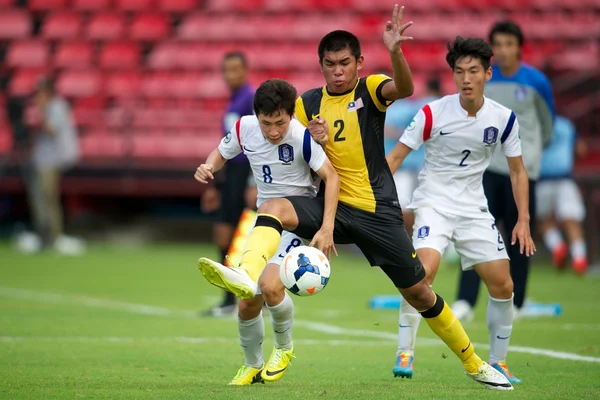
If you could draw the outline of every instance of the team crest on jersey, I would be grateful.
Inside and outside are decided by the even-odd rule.
[[[423,226],[418,229],[418,238],[423,239],[429,236],[430,231],[430,227],[428,226]]]
[[[409,131],[414,129],[416,125],[416,122],[414,118],[413,118],[409,125],[407,126],[406,130],[410,130]]]
[[[486,145],[490,146],[497,142],[498,134],[498,129],[494,127],[489,127],[484,130],[483,141]]]
[[[228,132],[225,137],[224,139],[224,143],[228,144],[231,140],[231,132]]]
[[[281,161],[285,164],[289,164],[290,163],[294,160],[294,153],[293,148],[291,145],[287,144],[281,144],[283,145],[279,145],[278,149],[279,159]]]
[[[362,98],[360,98],[355,101],[350,102],[348,105],[347,110],[348,112],[355,111],[365,106],[364,105]]]

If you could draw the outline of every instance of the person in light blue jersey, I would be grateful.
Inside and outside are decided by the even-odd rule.
[[[529,178],[529,199],[536,199],[536,183],[540,175],[540,163],[543,150],[550,142],[552,134],[555,110],[550,82],[542,72],[521,61],[521,51],[525,39],[519,26],[509,21],[495,23],[489,34],[489,41],[494,52],[495,64],[492,68],[492,78],[486,85],[485,92],[487,97],[512,110],[519,121],[523,159]],[[501,152],[496,152],[483,178],[483,184],[490,211],[498,223],[502,223],[504,237],[510,237],[510,230],[518,221],[518,211],[513,198],[512,180],[507,163]],[[530,259],[520,252],[518,246],[511,244],[507,248],[510,259],[511,276],[514,282],[514,302],[516,314],[524,305],[529,269]],[[457,301],[453,305],[453,310],[459,319],[468,320],[473,319],[473,308],[477,300],[481,279],[472,271],[465,271],[461,276]],[[536,201],[529,201],[530,231],[534,232],[535,208]]]
[[[570,249],[573,270],[579,274],[585,274],[588,265],[587,251],[581,224],[585,216],[585,208],[580,191],[572,177],[572,173],[575,156],[583,156],[586,151],[584,142],[577,141],[575,126],[566,118],[558,116],[555,122],[554,131],[551,143],[545,150],[542,157],[540,180],[536,191],[537,213],[538,224],[546,246],[552,253],[554,266],[559,269],[564,268],[567,255]],[[561,228],[565,233],[569,246],[565,242],[561,233]]]
[[[440,82],[437,77],[432,77],[427,83],[427,95],[418,99],[405,99],[397,101],[388,108],[385,125],[384,136],[385,134],[385,153],[387,154],[394,148],[403,132],[409,125],[417,113],[424,105],[441,98],[441,91]],[[403,213],[405,226],[409,236],[412,236],[412,231],[414,220],[414,215],[412,211],[406,208],[412,200],[412,195],[418,184],[418,173],[422,168],[424,163],[425,151],[423,146],[421,149],[411,152],[404,161],[401,168],[394,175],[394,179],[398,195],[399,202]]]

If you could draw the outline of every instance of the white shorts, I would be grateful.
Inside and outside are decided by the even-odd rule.
[[[399,169],[393,176],[397,191],[399,202],[403,212],[412,201],[413,193],[418,185],[418,172],[410,170],[405,170]]]
[[[468,218],[461,216],[446,214],[442,214],[430,207],[415,209],[415,228],[413,232],[413,245],[415,249],[426,248],[432,248],[443,254],[449,242],[454,242],[456,250],[461,258],[462,270],[469,270],[478,264],[503,259],[509,259],[502,236],[496,228],[494,219],[490,213],[488,218],[480,219]]]
[[[542,219],[553,217],[560,221],[570,220],[581,221],[585,218],[585,208],[579,188],[573,180],[565,178],[558,180],[546,180],[538,181],[536,185],[536,217]]]
[[[303,239],[296,235],[292,233],[287,231],[283,231],[281,237],[280,243],[276,253],[269,261],[268,264],[272,264],[271,263],[279,265],[283,260],[285,256],[291,249],[305,244]]]

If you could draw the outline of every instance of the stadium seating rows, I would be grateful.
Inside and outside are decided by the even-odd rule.
[[[382,22],[389,17],[389,0],[306,0],[298,3],[276,0],[29,0],[24,8],[18,7],[16,0],[0,0],[0,42],[9,41],[3,63],[11,74],[8,90],[9,95],[26,96],[30,94],[39,75],[56,73],[58,91],[73,100],[75,118],[82,131],[82,150],[84,155],[98,157],[122,157],[130,153],[140,157],[187,155],[196,156],[198,136],[213,142],[220,135],[221,121],[214,117],[222,112],[227,91],[220,77],[220,61],[227,51],[244,49],[252,69],[252,82],[256,84],[270,77],[287,78],[301,91],[321,85],[323,80],[317,65],[316,43],[321,36],[332,29],[351,29],[362,39],[367,68],[362,73],[387,72],[389,68],[388,54],[380,42]],[[600,66],[600,0],[561,1],[555,0],[422,0],[407,7],[407,16],[414,17],[415,23],[410,32],[418,40],[404,47],[414,75],[417,96],[423,93],[425,80],[433,73],[440,74],[444,91],[453,91],[453,83],[444,60],[445,42],[456,35],[483,36],[499,15],[509,16],[522,24],[528,41],[524,49],[524,60],[540,66],[549,60],[558,69],[597,71]],[[10,148],[10,135],[5,115],[0,112],[0,155]],[[29,124],[36,124],[35,110],[30,106],[27,112]],[[144,143],[143,137],[153,137],[152,144]]]

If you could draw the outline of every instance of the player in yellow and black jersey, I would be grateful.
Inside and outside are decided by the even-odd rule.
[[[404,36],[404,32],[412,23],[402,24],[402,9],[395,5],[392,21],[387,22],[383,37],[384,43],[389,50],[394,79],[381,74],[358,78],[364,60],[357,37],[346,31],[333,31],[322,38],[318,50],[320,66],[327,85],[306,92],[296,102],[296,117],[307,129],[311,136],[306,135],[305,146],[310,147],[310,136],[325,147],[327,156],[338,173],[340,181],[339,201],[337,208],[325,206],[323,197],[292,197],[268,200],[259,207],[257,221],[246,245],[239,268],[228,268],[205,258],[199,259],[199,267],[211,284],[230,290],[240,298],[254,297],[259,277],[267,262],[276,252],[282,231],[286,230],[308,239],[327,255],[336,248],[333,243],[355,243],[373,266],[379,266],[391,280],[406,300],[419,311],[432,329],[461,360],[468,376],[490,388],[501,389],[513,389],[509,382],[476,355],[472,345],[462,326],[443,299],[434,293],[424,279],[425,273],[405,229],[392,175],[385,160],[383,131],[386,109],[394,100],[410,96],[414,91],[410,70],[400,47],[402,42],[412,38]]]

